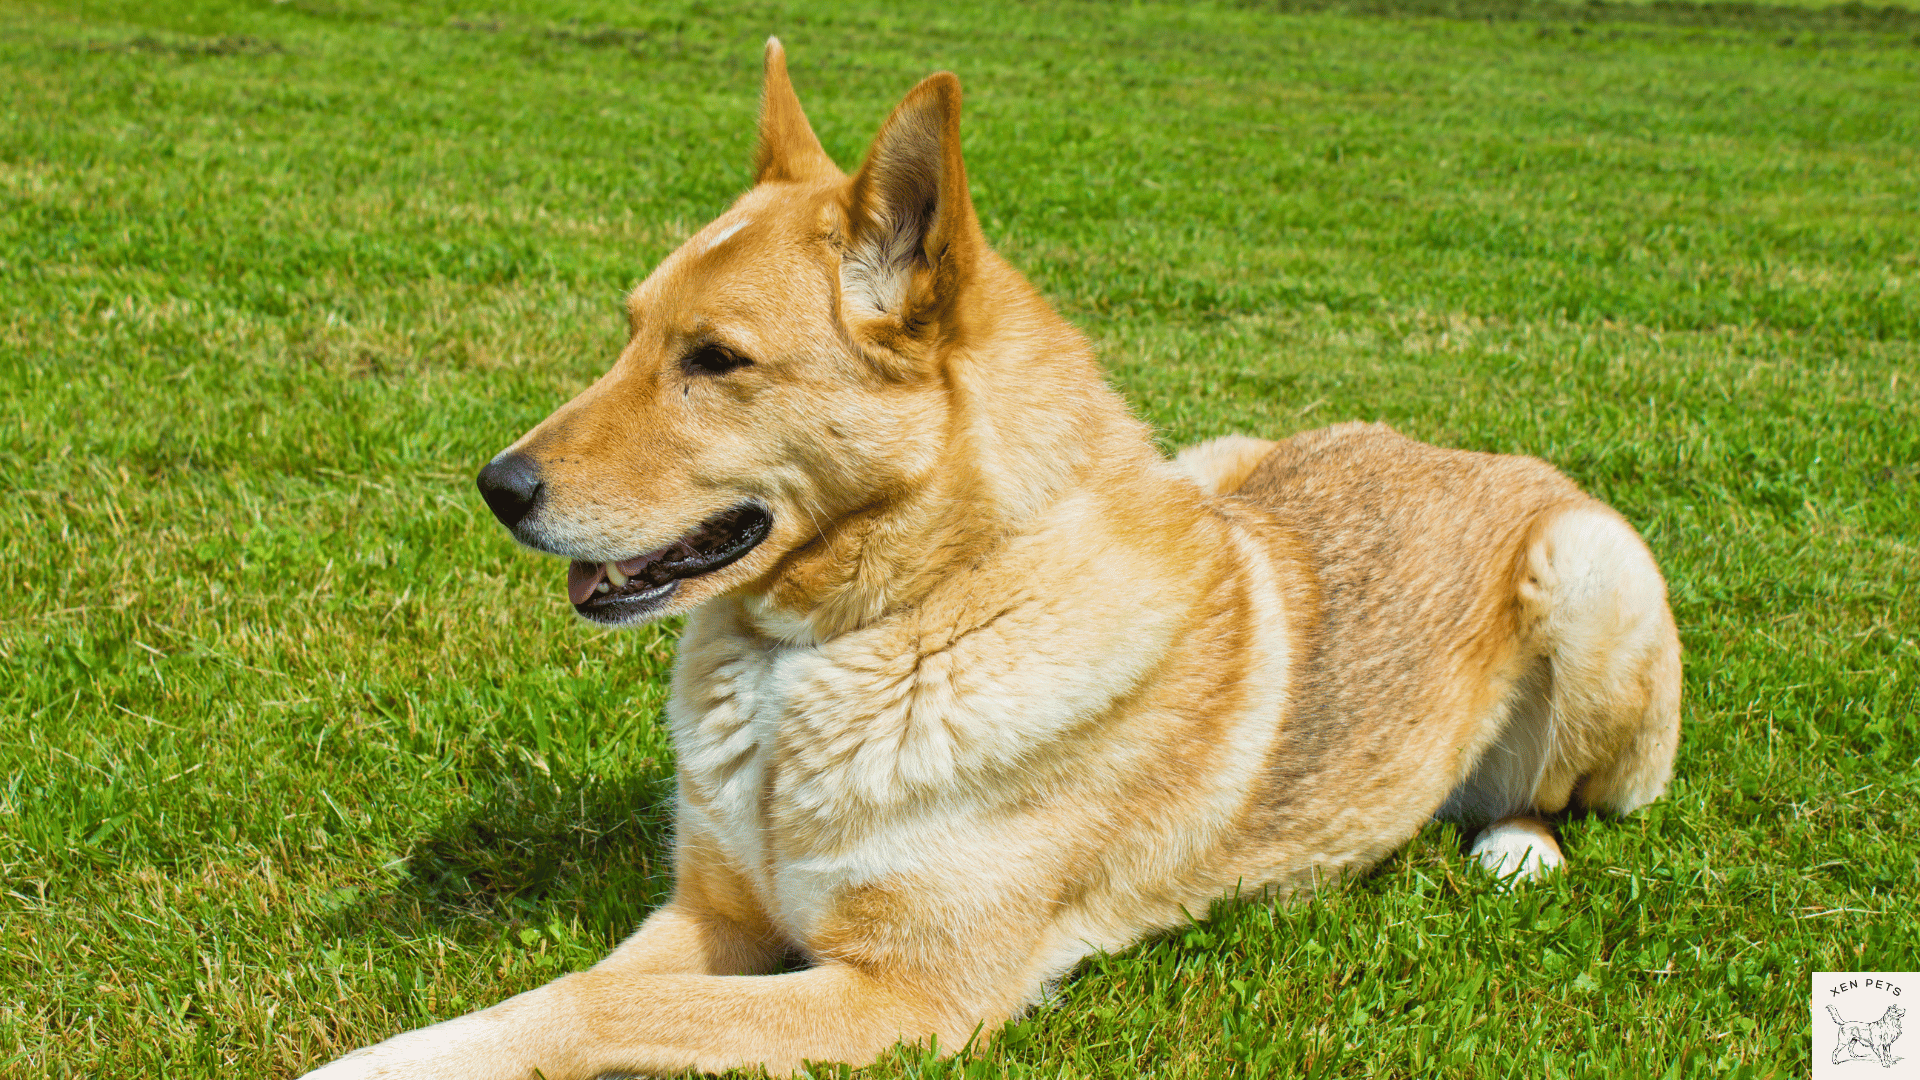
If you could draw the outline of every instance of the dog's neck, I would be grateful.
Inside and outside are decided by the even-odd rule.
[[[947,403],[941,452],[921,479],[821,524],[820,536],[785,560],[768,590],[746,603],[764,633],[796,644],[822,641],[867,624],[893,608],[918,603],[942,583],[935,568],[975,561],[1011,539],[1043,528],[1049,510],[1065,496],[1116,476],[1139,475],[1141,463],[1158,460],[1148,428],[1129,413],[1123,401],[1103,381],[1089,343],[1010,267],[990,254],[974,284],[980,291],[970,324],[944,344],[938,363]],[[1010,388],[1032,388],[1023,395],[1015,397]]]

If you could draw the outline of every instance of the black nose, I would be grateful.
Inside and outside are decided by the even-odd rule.
[[[498,520],[510,529],[525,518],[535,507],[543,488],[536,463],[524,453],[508,452],[498,456],[478,473],[477,485],[483,497]]]

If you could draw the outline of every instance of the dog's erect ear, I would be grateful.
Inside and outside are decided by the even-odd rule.
[[[913,334],[952,300],[969,275],[983,244],[963,165],[960,138],[961,91],[957,77],[943,71],[927,78],[912,90],[886,121],[849,189],[847,249],[843,265],[844,295],[856,322],[890,324],[893,334]],[[888,337],[881,325],[870,327]]]
[[[762,105],[759,123],[759,142],[755,157],[756,183],[810,180],[839,175],[839,171],[820,144],[802,108],[788,76],[783,47],[777,37],[769,37],[765,49]]]

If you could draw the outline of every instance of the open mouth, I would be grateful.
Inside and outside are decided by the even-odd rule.
[[[603,622],[626,622],[663,605],[676,591],[680,582],[719,570],[741,558],[766,538],[771,528],[771,514],[754,503],[744,503],[711,518],[686,535],[661,548],[629,560],[599,563],[573,561],[568,572],[568,597],[581,615]]]

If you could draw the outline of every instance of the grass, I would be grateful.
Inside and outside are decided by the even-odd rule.
[[[511,547],[471,490],[477,465],[605,368],[622,338],[621,292],[747,183],[760,39],[777,30],[827,149],[851,166],[887,108],[923,73],[949,66],[966,81],[969,167],[988,235],[1094,338],[1118,385],[1173,446],[1231,430],[1278,435],[1343,418],[1381,418],[1425,440],[1547,457],[1641,526],[1666,570],[1688,658],[1685,740],[1670,796],[1629,820],[1569,822],[1570,873],[1513,897],[1488,892],[1438,825],[1372,875],[1305,904],[1228,906],[1186,932],[1086,966],[1047,1007],[954,1063],[901,1052],[871,1076],[1797,1077],[1807,1073],[1809,972],[1920,969],[1912,884],[1920,874],[1920,589],[1920,94],[1920,18],[1911,8],[1567,5],[1506,0],[1286,0],[1235,7],[1040,2],[902,12],[888,5],[405,4],[369,0],[1,6],[0,378],[0,734],[0,1075],[289,1076],[362,1042],[485,1004],[592,961],[664,896],[670,750],[658,724],[675,628],[603,636],[565,613],[556,565]]]

